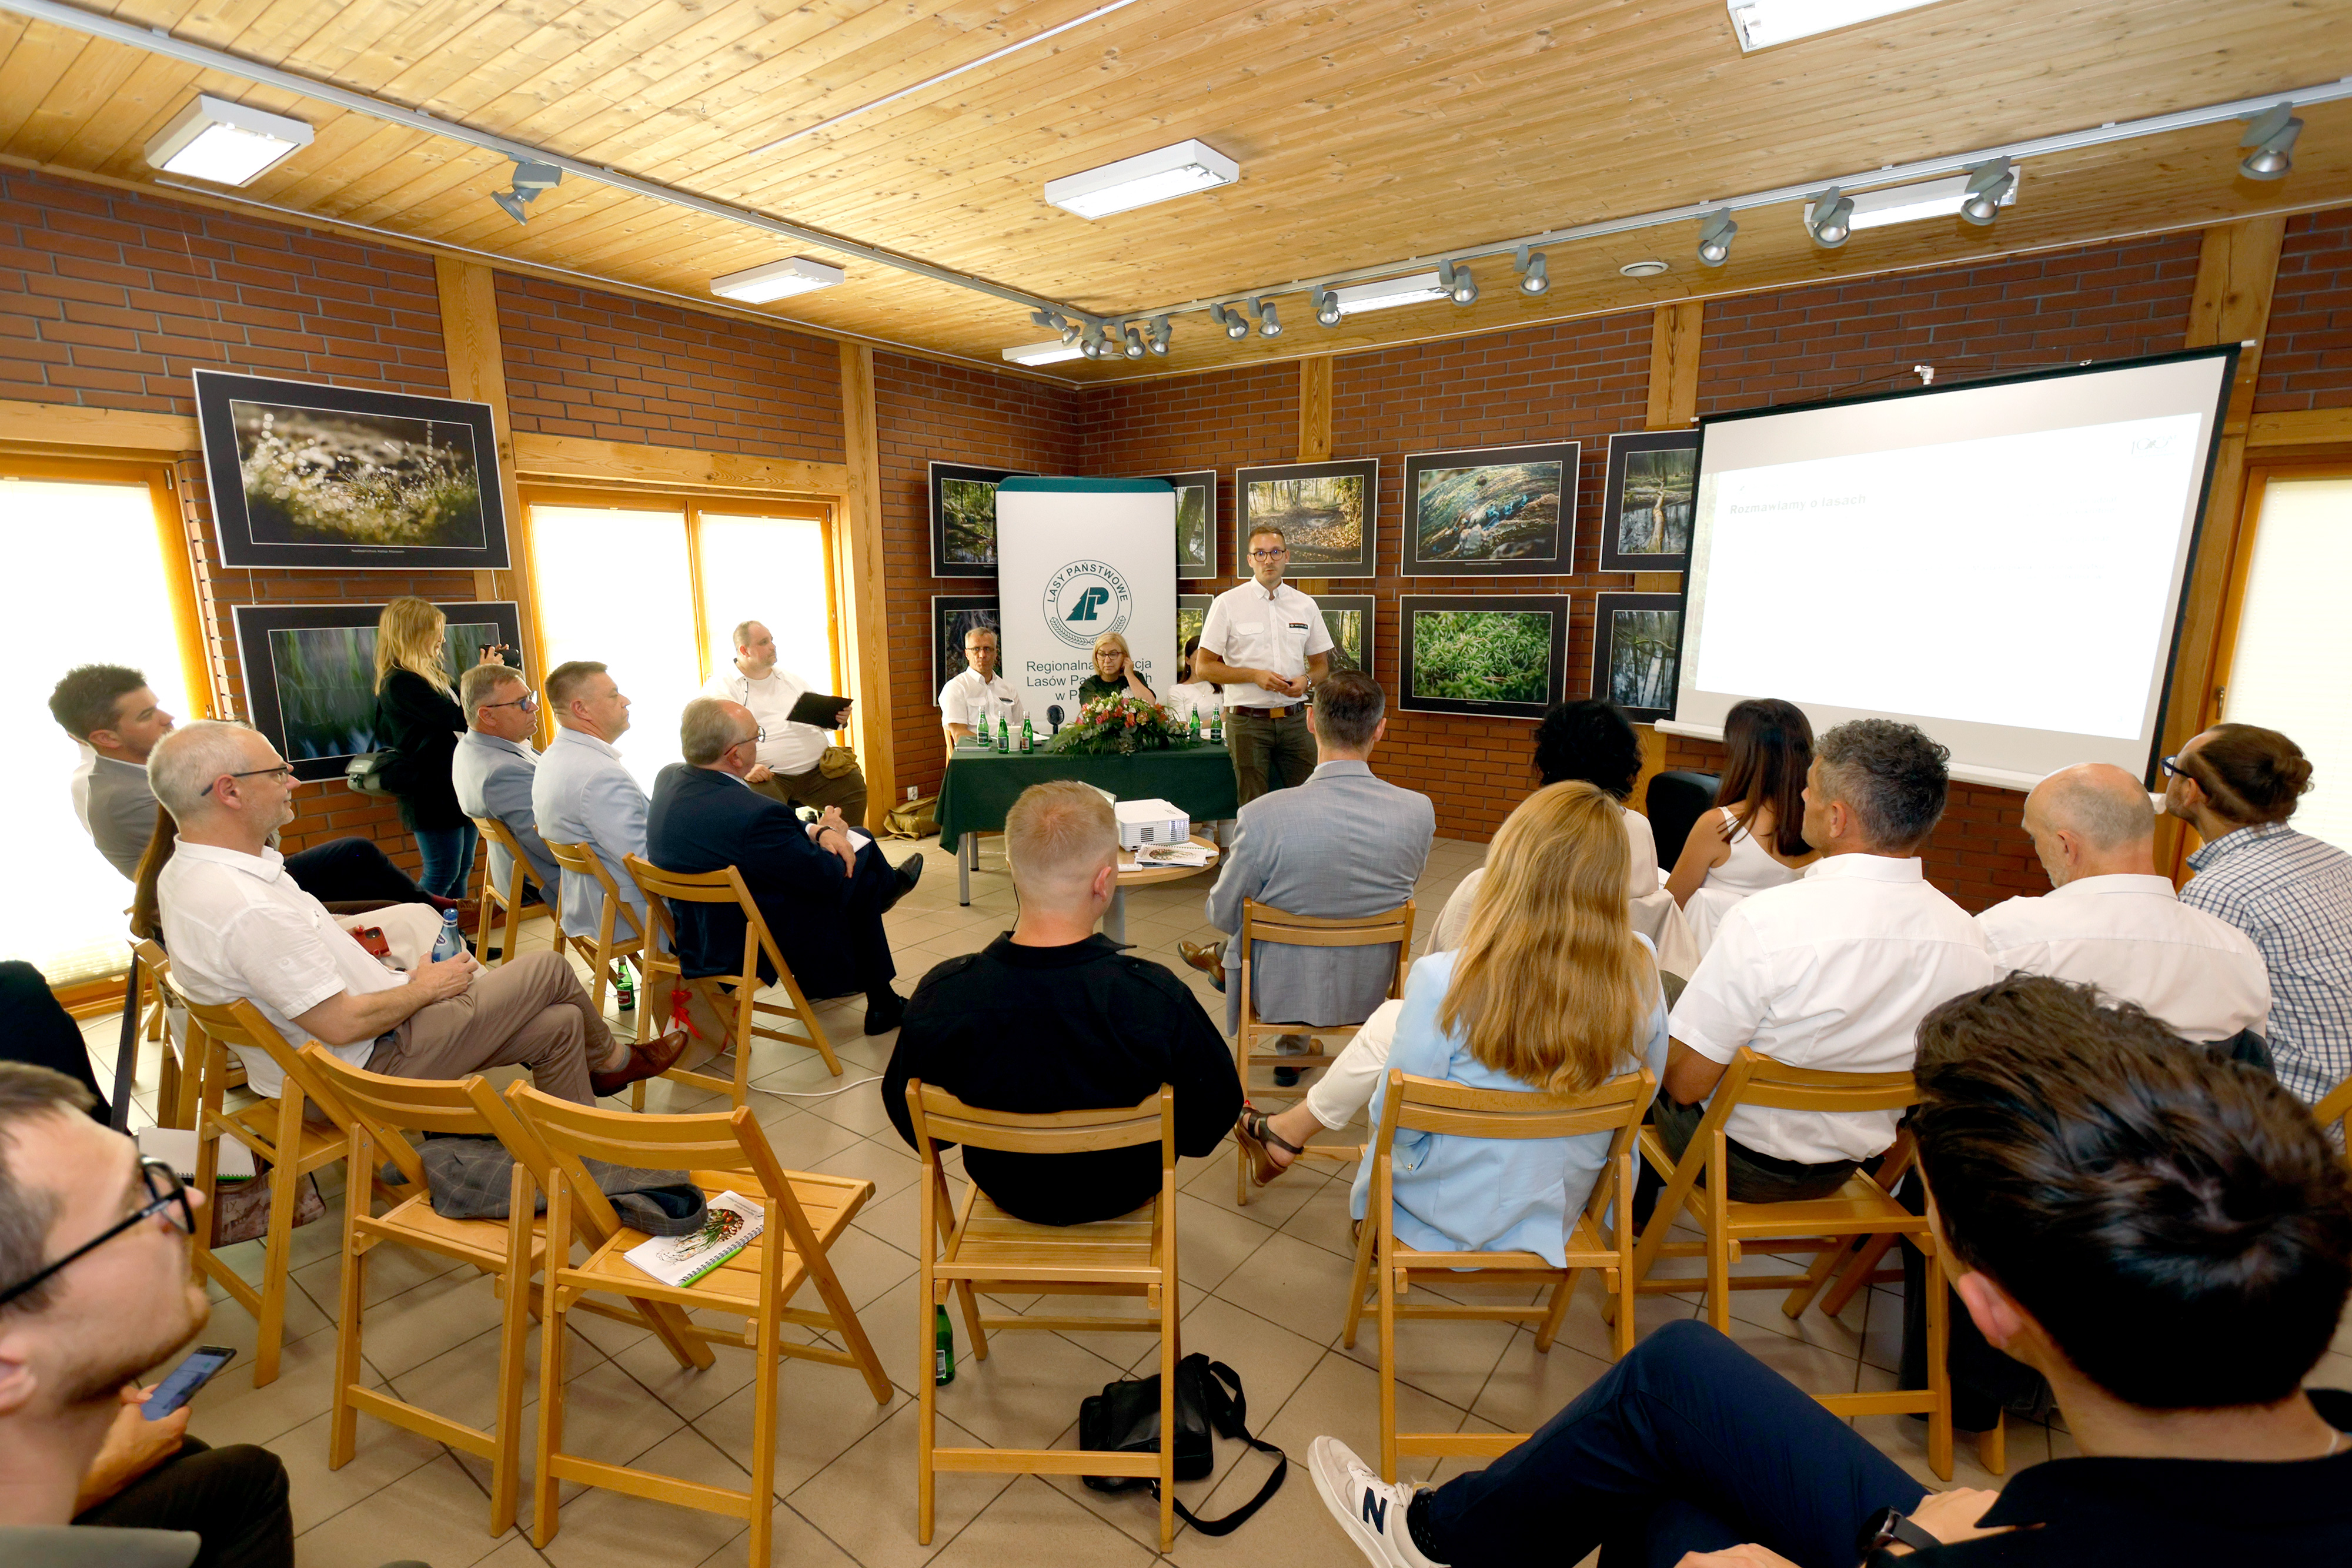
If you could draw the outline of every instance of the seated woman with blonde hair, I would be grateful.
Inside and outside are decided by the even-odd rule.
[[[1154,693],[1136,670],[1129,647],[1122,633],[1108,632],[1097,638],[1091,648],[1095,672],[1081,683],[1077,695],[1081,706],[1111,696],[1133,696],[1148,702],[1157,702]]]
[[[1652,944],[1631,925],[1624,893],[1630,852],[1619,806],[1604,789],[1577,780],[1545,787],[1519,805],[1496,835],[1459,950],[1429,954],[1413,966],[1391,1040],[1368,1028],[1346,1048],[1304,1102],[1271,1117],[1245,1109],[1239,1134],[1261,1183],[1286,1167],[1316,1127],[1339,1128],[1367,1103],[1377,1126],[1387,1068],[1489,1090],[1580,1092],[1644,1065],[1662,1075],[1667,1051],[1667,1015]],[[1399,1135],[1393,1167],[1398,1237],[1411,1247],[1438,1249],[1522,1248],[1559,1261],[1568,1222],[1582,1208],[1607,1155],[1608,1134],[1526,1143],[1414,1133]],[[1349,1207],[1361,1218],[1369,1191],[1369,1163],[1360,1166]]]

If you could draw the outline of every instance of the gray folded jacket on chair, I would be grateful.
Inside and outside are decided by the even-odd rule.
[[[436,1214],[452,1219],[499,1219],[508,1218],[513,1156],[496,1138],[461,1135],[431,1135],[423,1139],[419,1150]],[[591,1159],[584,1162],[625,1226],[658,1237],[685,1237],[698,1232],[707,1221],[707,1202],[687,1173],[625,1167]],[[534,1213],[545,1212],[547,1196],[543,1190],[537,1193]]]

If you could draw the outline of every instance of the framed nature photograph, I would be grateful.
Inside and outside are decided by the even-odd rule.
[[[1183,650],[1186,644],[1199,636],[1215,596],[1209,594],[1180,594],[1177,598],[1176,621],[1176,660],[1171,668],[1183,669]]]
[[[998,597],[935,595],[930,597],[932,636],[931,689],[935,706],[946,685],[969,668],[962,649],[966,633],[978,627],[998,632],[1001,673],[1002,629]]]
[[[998,559],[996,491],[1003,478],[1032,474],[1034,470],[1004,470],[931,461],[929,467],[932,576],[942,578],[995,577]]]
[[[1637,723],[1673,716],[1677,683],[1683,596],[1675,593],[1604,592],[1597,595],[1591,694],[1614,703]]]
[[[491,410],[486,403],[278,380],[199,369],[194,372],[197,413],[222,566],[335,570],[507,569],[510,562]]]
[[[1581,443],[1569,443],[1415,454],[1406,458],[1404,494],[1407,509],[1403,569],[1407,576],[1561,575],[1573,570],[1574,519]]]
[[[1397,707],[1408,710],[1538,719],[1561,696],[1570,601],[1568,596],[1404,595],[1401,600],[1402,664]]]
[[[1177,547],[1177,577],[1180,581],[1215,579],[1218,575],[1219,543],[1216,470],[1150,476],[1163,479],[1175,491],[1175,526]]]
[[[1681,571],[1686,568],[1690,548],[1699,442],[1698,432],[1694,430],[1619,434],[1611,437],[1601,513],[1601,570],[1615,571]]]
[[[302,780],[340,778],[351,758],[379,749],[374,726],[376,627],[384,606],[362,605],[235,606],[232,612],[243,677],[246,716],[254,728],[268,738]],[[444,660],[454,682],[492,644],[520,648],[520,610],[513,601],[437,604],[446,620]]]
[[[1235,483],[1238,513],[1236,575],[1249,576],[1248,535],[1252,528],[1269,524],[1283,530],[1289,553],[1286,573],[1300,578],[1373,577],[1379,460],[1363,459],[1238,469]]]
[[[1316,602],[1334,644],[1329,654],[1329,670],[1333,673],[1349,669],[1372,670],[1372,629],[1374,595],[1318,595]]]

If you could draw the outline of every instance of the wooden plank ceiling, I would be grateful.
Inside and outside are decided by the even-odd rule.
[[[499,134],[1108,314],[1233,293],[1530,233],[2307,85],[2352,73],[2352,34],[2339,7],[2288,0],[1958,0],[1744,57],[1716,0],[1147,0],[763,156],[768,142],[1084,15],[1101,0],[132,0],[88,8]],[[790,255],[838,256],[569,177],[519,227],[489,202],[511,167],[492,152],[0,12],[0,160],[152,184],[141,148],[199,89],[307,120],[317,140],[244,193],[276,206],[700,298],[710,277]],[[1182,317],[1168,360],[1054,367],[1075,381],[1152,373],[1499,328],[1530,320],[2352,202],[2352,104],[2312,106],[2291,177],[2263,185],[2236,178],[2235,125],[2215,126],[2032,161],[2017,204],[1987,230],[1948,219],[1864,232],[1835,253],[1811,246],[1792,206],[1748,212],[1729,265],[1698,267],[1692,225],[1553,247],[1548,296],[1520,296],[1504,257],[1481,265],[1482,301],[1391,309],[1321,329],[1303,295],[1283,297],[1284,337],[1232,343],[1199,316]],[[863,261],[842,287],[772,307],[775,317],[994,362],[1002,348],[1044,337],[1019,308]],[[1045,204],[1042,183],[1192,136],[1241,163],[1238,184],[1092,223]],[[1638,283],[1615,269],[1654,255],[1673,269]]]

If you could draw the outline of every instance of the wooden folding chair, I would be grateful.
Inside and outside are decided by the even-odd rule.
[[[1908,1131],[1901,1132],[1882,1163],[1879,1180],[1859,1171],[1831,1197],[1748,1204],[1728,1199],[1727,1117],[1737,1105],[1832,1113],[1902,1111],[1918,1100],[1911,1072],[1836,1072],[1789,1067],[1744,1047],[1725,1071],[1679,1164],[1671,1158],[1654,1127],[1641,1129],[1641,1155],[1664,1177],[1664,1188],[1634,1253],[1637,1291],[1647,1294],[1689,1291],[1693,1280],[1651,1277],[1659,1258],[1704,1257],[1708,1319],[1718,1331],[1728,1332],[1731,1290],[1787,1290],[1782,1311],[1798,1316],[1856,1237],[1903,1237],[1926,1254],[1928,1389],[1815,1396],[1825,1407],[1843,1416],[1924,1412],[1928,1421],[1928,1463],[1941,1479],[1952,1475],[1952,1430],[1948,1367],[1948,1305],[1940,1258],[1926,1216],[1911,1214],[1891,1197],[1891,1188],[1913,1155]],[[1806,1273],[1734,1276],[1729,1267],[1751,1246],[1769,1253],[1810,1252],[1821,1255]],[[1677,1216],[1685,1212],[1701,1230],[1702,1240],[1680,1243],[1667,1239]]]
[[[1548,1353],[1563,1322],[1580,1272],[1600,1270],[1603,1293],[1617,1301],[1612,1347],[1620,1357],[1632,1348],[1634,1331],[1634,1136],[1655,1092],[1656,1081],[1647,1069],[1616,1077],[1582,1094],[1482,1090],[1391,1069],[1369,1155],[1373,1169],[1352,1275],[1343,1345],[1354,1346],[1368,1288],[1377,1295],[1381,1398],[1381,1465],[1383,1480],[1394,1481],[1398,1455],[1499,1457],[1529,1434],[1400,1433],[1396,1426],[1396,1323],[1399,1318],[1537,1322],[1536,1349]],[[1421,1250],[1400,1244],[1394,1234],[1393,1142],[1401,1129],[1473,1138],[1547,1139],[1611,1133],[1609,1156],[1569,1234],[1563,1267],[1525,1250]],[[1549,1286],[1546,1298],[1526,1304],[1403,1301],[1415,1279],[1424,1285],[1474,1283],[1522,1288]]]
[[[505,929],[500,949],[501,960],[516,956],[518,934],[522,919],[522,891],[529,875],[529,860],[510,829],[499,818],[470,817],[486,849],[493,846],[509,854],[511,870],[506,887],[499,888],[486,858],[476,928],[477,943],[487,948],[493,908],[505,912]],[[559,891],[551,886],[541,888],[543,907],[554,926],[553,950],[563,950]]]
[[[254,1374],[255,1386],[268,1385],[279,1373],[292,1222],[303,1178],[345,1157],[348,1113],[320,1077],[248,999],[238,998],[218,1007],[188,1000],[190,1051],[201,1066],[196,1184],[210,1204],[216,1198],[220,1137],[232,1137],[267,1164],[270,1195],[261,1285],[257,1290],[218,1260],[210,1249],[210,1218],[198,1225],[191,1242],[192,1267],[199,1278],[210,1278],[255,1315],[258,1327]],[[278,1098],[260,1098],[233,1113],[222,1110],[229,1049],[264,1052],[279,1068],[285,1082]],[[346,1206],[364,1206],[375,1173],[362,1166],[347,1172]],[[304,1104],[315,1101],[335,1122],[323,1127],[305,1120]]]
[[[531,1318],[541,1312],[533,1280],[544,1259],[545,1229],[534,1214],[549,1156],[509,1105],[478,1073],[456,1081],[399,1079],[350,1067],[312,1040],[299,1053],[350,1112],[346,1146],[350,1170],[370,1170],[387,1158],[402,1171],[415,1194],[376,1216],[364,1200],[345,1203],[335,1373],[328,1463],[338,1470],[353,1458],[357,1415],[362,1412],[488,1461],[492,1469],[489,1534],[501,1535],[514,1521],[519,1487],[526,1343]],[[467,1427],[362,1382],[365,1261],[370,1251],[387,1240],[472,1265],[494,1277],[502,1304],[496,1417],[488,1430]],[[433,1208],[421,1158],[409,1135],[425,1134],[495,1138],[515,1155],[507,1219],[446,1219]],[[652,1331],[684,1366],[709,1364],[709,1351],[690,1338],[692,1327],[676,1306],[641,1300],[621,1308],[584,1297],[577,1308]]]
[[[843,1070],[824,1029],[781,954],[737,867],[701,873],[673,873],[634,854],[624,858],[627,871],[645,895],[658,940],[641,958],[646,997],[656,992],[655,976],[682,977],[676,927],[667,900],[710,904],[734,904],[747,921],[740,966],[734,973],[688,977],[683,982],[701,993],[727,1029],[735,1061],[731,1079],[675,1066],[660,1076],[729,1094],[737,1108],[746,1104],[751,1040],[763,1038],[813,1048],[837,1078]],[[760,959],[764,953],[787,1001],[782,1005],[760,999]],[[801,1037],[755,1024],[757,1012],[793,1019],[806,1031]],[[633,1085],[633,1105],[643,1109],[644,1083]]]
[[[1078,1449],[941,1448],[936,1446],[937,1392],[930,1375],[919,1376],[919,1542],[928,1546],[934,1529],[937,1470],[1143,1476],[1158,1481],[1161,1552],[1173,1546],[1174,1373],[1181,1358],[1176,1237],[1174,1091],[1167,1085],[1133,1107],[1026,1115],[979,1109],[917,1079],[906,1090],[918,1153],[923,1163],[919,1228],[921,1244],[917,1326],[925,1366],[932,1357],[935,1309],[958,1297],[977,1359],[987,1359],[987,1330],[1079,1330],[1155,1333],[1160,1336],[1160,1449],[1147,1454]],[[1150,1202],[1118,1218],[1070,1226],[1037,1225],[1006,1215],[976,1184],[969,1185],[961,1207],[956,1207],[940,1161],[939,1142],[1043,1156],[1159,1144],[1161,1184]],[[974,1292],[997,1286],[1055,1295],[1141,1295],[1158,1315],[1147,1318],[981,1314]]]
[[[566,934],[559,913],[555,924],[555,951],[568,945],[587,960],[592,971],[590,992],[592,1008],[601,1015],[613,962],[625,957],[637,957],[642,971],[645,962],[646,935],[593,843],[586,842],[572,843],[543,840],[561,869],[593,878],[601,887],[603,909],[594,938]],[[667,1019],[647,1021],[654,1009],[649,1001],[650,986],[639,986],[637,1040],[641,1042],[656,1038],[667,1029]],[[617,925],[625,920],[630,930],[626,936],[617,934]]]
[[[185,1006],[171,981],[170,959],[161,946],[152,939],[139,939],[132,944],[148,997],[147,1037],[159,1041],[161,1053],[157,1103],[157,1125],[167,1128],[190,1129],[196,1125],[203,1080],[201,1051],[191,1030],[189,1039],[176,1042],[171,1037],[168,1018],[171,1006]],[[224,1055],[221,1085],[224,1090],[245,1086],[247,1078],[241,1061]]]
[[[887,1406],[893,1390],[828,1257],[829,1249],[876,1190],[873,1182],[784,1170],[749,1109],[689,1115],[646,1115],[578,1105],[516,1082],[507,1098],[549,1152],[548,1259],[533,1495],[532,1544],[544,1548],[557,1532],[557,1483],[572,1480],[747,1521],[751,1568],[765,1568],[771,1560],[779,1372],[783,1357],[811,1360],[860,1370],[877,1405]],[[751,1488],[736,1490],[586,1458],[562,1451],[567,1315],[592,1291],[741,1317],[740,1332],[688,1323],[694,1340],[751,1348],[758,1359],[753,1385]],[[709,1194],[729,1189],[764,1207],[764,1228],[757,1239],[690,1284],[671,1287],[637,1269],[623,1255],[650,1238],[621,1224],[583,1162],[592,1158],[624,1166],[685,1171]],[[836,1335],[848,1349],[787,1342],[781,1334],[787,1322]],[[790,1305],[803,1285],[818,1291],[824,1311]],[[569,1263],[575,1244],[589,1249],[584,1263]]]
[[[2338,1084],[2314,1107],[2313,1114],[2323,1128],[2330,1131],[2340,1150],[2346,1154],[2347,1163],[2352,1163],[2352,1077]]]
[[[1292,915],[1254,900],[1244,900],[1241,932],[1238,1026],[1234,1041],[1237,1071],[1246,1093],[1254,1065],[1305,1070],[1327,1064],[1336,1057],[1324,1051],[1324,1036],[1340,1034],[1351,1037],[1362,1022],[1324,1026],[1264,1020],[1255,1012],[1254,945],[1260,941],[1284,946],[1323,948],[1393,945],[1397,955],[1387,998],[1402,997],[1409,966],[1415,912],[1413,900],[1386,914],[1340,920]],[[1314,1039],[1313,1051],[1287,1056],[1260,1047],[1259,1042],[1271,1037],[1305,1034]],[[1358,1145],[1308,1144],[1298,1156],[1327,1159],[1344,1164],[1359,1157]],[[1247,1204],[1251,1193],[1249,1155],[1236,1141],[1236,1204]]]

